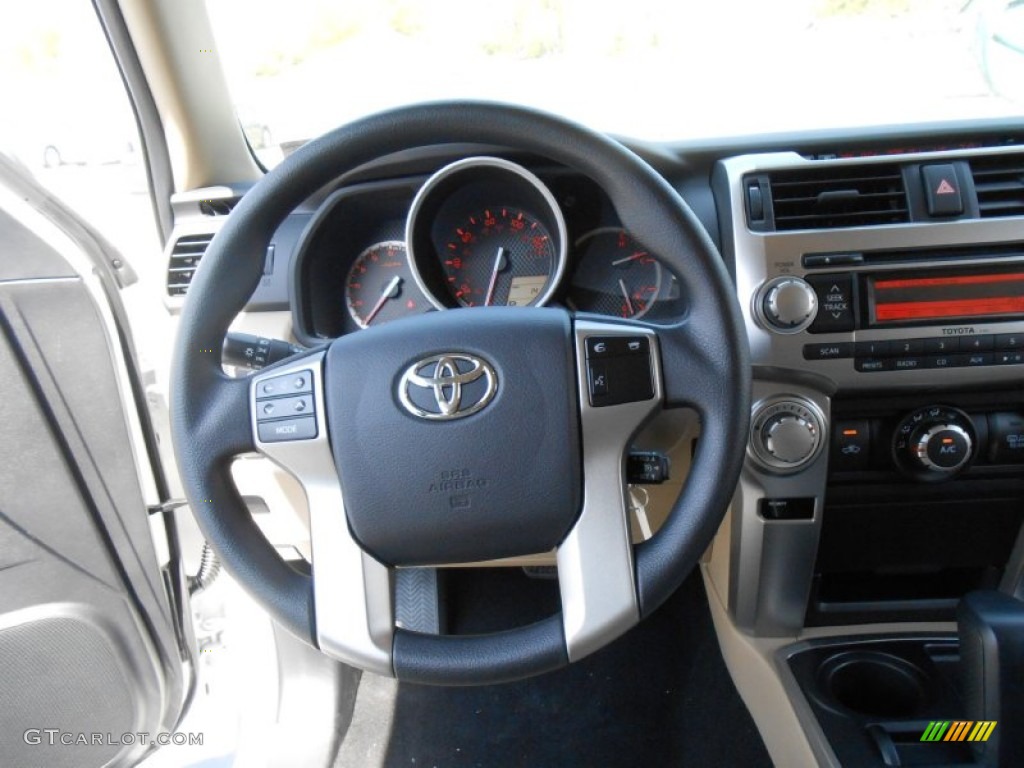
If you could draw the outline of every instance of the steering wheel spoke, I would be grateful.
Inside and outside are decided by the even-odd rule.
[[[571,662],[594,651],[638,622],[639,614],[628,511],[625,460],[631,438],[661,407],[662,379],[656,334],[652,330],[632,325],[580,319],[575,324],[584,483],[582,514],[556,553],[567,651]]]
[[[392,649],[394,626],[391,571],[362,550],[353,538],[348,525],[341,486],[329,443],[324,400],[324,351],[317,351],[250,378],[250,390],[253,440],[259,451],[294,475],[304,488],[309,507],[313,581],[313,604],[317,645],[326,653],[345,662],[382,675],[393,676]]]

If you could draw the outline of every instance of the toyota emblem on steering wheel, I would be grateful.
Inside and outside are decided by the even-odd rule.
[[[495,370],[488,362],[474,355],[458,353],[445,353],[420,360],[407,368],[400,378],[398,392],[401,403],[408,412],[423,419],[444,421],[458,419],[480,411],[492,400],[497,390],[497,376]]]

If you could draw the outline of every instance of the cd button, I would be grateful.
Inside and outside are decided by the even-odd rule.
[[[947,368],[958,367],[957,355],[938,355],[925,358],[926,363],[925,367],[932,368]]]

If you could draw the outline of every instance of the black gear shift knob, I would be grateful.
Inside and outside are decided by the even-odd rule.
[[[971,743],[977,761],[984,766],[1004,766],[1019,765],[1024,752],[1024,602],[1004,593],[993,591],[978,591],[966,595],[957,608],[961,664],[967,707],[967,717],[975,721],[996,721],[995,727],[988,741]]]

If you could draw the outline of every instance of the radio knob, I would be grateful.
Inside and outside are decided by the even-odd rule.
[[[817,296],[809,284],[801,278],[795,277],[777,278],[768,284],[763,294],[762,308],[764,317],[768,324],[777,330],[790,331],[801,329],[812,321],[817,311]]]
[[[917,437],[912,447],[911,460],[915,462],[922,468],[931,472],[946,474],[954,473],[964,466],[970,458],[973,450],[973,440],[966,430],[956,424],[938,424],[931,427]]]

